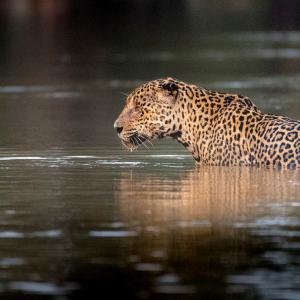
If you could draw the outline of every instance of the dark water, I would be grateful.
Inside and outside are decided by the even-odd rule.
[[[72,34],[63,22],[54,25],[48,19],[37,28],[23,18],[4,22],[1,30],[0,123],[0,299],[109,299],[125,297],[129,299],[263,299],[297,300],[300,292],[300,171],[247,168],[196,167],[190,155],[178,144],[170,140],[155,142],[154,146],[131,153],[124,152],[111,125],[123,107],[125,94],[142,82],[169,75],[213,89],[240,93],[251,97],[263,110],[300,119],[300,31],[241,31],[237,32],[200,34],[191,41],[170,48],[170,38],[151,41],[143,38],[138,46],[131,35],[128,45],[124,36],[114,44],[106,35],[79,31],[80,43],[76,40],[76,29]]]

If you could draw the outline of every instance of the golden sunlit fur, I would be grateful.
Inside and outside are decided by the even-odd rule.
[[[205,89],[170,78],[151,81],[139,87],[128,96],[126,106],[114,124],[125,147],[131,150],[136,149],[140,144],[144,144],[148,141],[169,136],[174,138],[184,145],[198,163],[204,165],[220,165],[275,166],[296,168],[300,166],[300,122],[286,117],[267,114],[259,110],[249,98],[234,94],[222,93]]]

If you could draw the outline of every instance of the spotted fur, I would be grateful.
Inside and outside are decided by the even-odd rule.
[[[300,166],[300,122],[286,117],[267,114],[258,109],[249,98],[239,95],[216,92],[185,83],[171,78],[150,81],[139,87],[128,96],[126,106],[114,124],[123,143],[128,148],[133,150],[146,141],[169,136],[177,140],[185,146],[199,164],[216,165],[278,166],[295,168]]]

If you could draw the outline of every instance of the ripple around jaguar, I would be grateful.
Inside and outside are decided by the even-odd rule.
[[[0,157],[0,159],[3,163],[0,168],[1,169],[5,169],[12,164],[26,162],[26,164],[32,166],[56,168],[63,167],[72,167],[76,166],[89,167],[95,167],[99,166],[116,168],[115,167],[125,168],[128,167],[143,167],[147,166],[158,167],[181,168],[184,166],[177,162],[179,161],[183,163],[186,159],[190,159],[190,155],[173,154],[142,154],[129,157],[129,156],[124,157],[115,155],[111,156],[78,155],[48,156],[37,155],[33,156],[18,155],[4,156]]]

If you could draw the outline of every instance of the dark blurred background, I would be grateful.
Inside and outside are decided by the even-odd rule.
[[[42,148],[85,145],[100,146],[104,143],[117,146],[117,140],[111,125],[122,108],[124,95],[142,82],[166,76],[171,76],[214,89],[227,90],[257,98],[258,104],[274,113],[282,112],[298,118],[295,102],[292,106],[279,96],[288,90],[298,97],[298,74],[300,66],[300,35],[297,30],[300,23],[300,2],[296,0],[242,0],[238,1],[190,0],[129,0],[92,1],[68,0],[1,0],[0,5],[0,105],[3,114],[0,121],[1,147]],[[100,136],[106,136],[101,141]]]
[[[139,68],[136,63],[142,64],[144,60],[140,57],[151,50],[155,52],[165,53],[161,60],[169,58],[167,52],[182,50],[188,52],[206,46],[205,37],[210,34],[231,32],[272,31],[298,30],[300,22],[300,2],[296,0],[242,0],[238,1],[228,0],[223,1],[211,0],[127,0],[94,1],[70,0],[1,0],[0,9],[1,80],[15,79],[17,70],[19,75],[25,81],[34,75],[37,80],[59,80],[62,76],[80,78],[114,78],[124,73],[123,65],[126,58],[124,51],[139,55],[132,63],[133,71]],[[215,40],[215,48],[226,47],[226,40]],[[75,68],[80,64],[86,66],[81,70],[73,73],[68,64]],[[140,76],[148,78],[147,70],[141,68]],[[157,73],[166,73],[170,66],[163,70],[157,70]],[[134,76],[129,73],[127,77]]]

